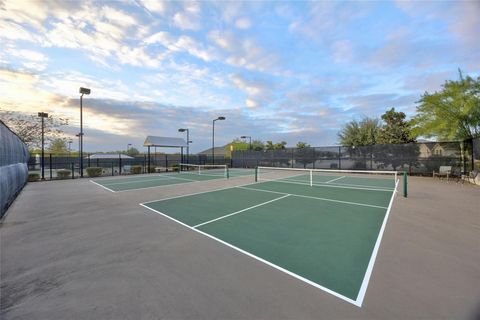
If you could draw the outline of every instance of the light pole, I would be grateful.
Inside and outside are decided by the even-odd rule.
[[[80,177],[84,178],[83,177],[83,134],[84,136],[83,129],[83,96],[84,94],[89,95],[91,91],[90,89],[86,88],[80,87],[79,92],[81,94],[80,99],[80,131],[79,135],[80,147]]]
[[[133,145],[129,143],[128,145],[127,143],[127,147],[126,151],[127,155],[128,153],[129,148]]]
[[[242,140],[243,139],[249,138],[249,149],[251,152],[252,148],[252,141],[251,136],[241,136]]]
[[[73,141],[71,138],[68,142],[69,146],[68,148],[69,152],[69,156],[71,153],[71,145]]]
[[[177,130],[179,131],[177,132],[187,132],[187,159],[186,163],[188,164],[189,162],[189,145],[191,141],[189,139],[189,129],[187,128],[181,128]]]
[[[219,118],[214,119],[212,123],[213,123],[212,128],[212,164],[215,164],[215,156],[214,151],[215,145],[214,141],[215,137],[215,121],[220,120],[225,120],[226,118],[222,116],[217,117]]]
[[[44,119],[48,117],[48,113],[40,112],[37,114],[39,115],[37,116],[41,118],[41,125],[42,131],[41,135],[42,151],[41,162],[41,166],[42,180],[45,180],[44,175]]]

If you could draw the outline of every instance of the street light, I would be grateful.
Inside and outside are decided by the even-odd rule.
[[[128,154],[128,151],[130,147],[131,146],[133,145],[129,143],[130,144],[127,144],[126,154],[127,152]]]
[[[68,148],[69,152],[69,156],[71,152],[71,145],[73,141],[71,138],[68,142],[69,146]]]
[[[48,118],[48,113],[40,112],[38,112],[38,117],[42,118],[41,119],[41,123],[42,131],[41,135],[42,151],[41,164],[42,178],[40,179],[45,180],[44,175],[44,119],[47,118]]]
[[[191,141],[189,139],[189,129],[187,128],[181,128],[177,130],[179,131],[177,132],[187,132],[187,159],[186,163],[188,164],[189,162],[189,145]]]
[[[242,140],[243,139],[249,138],[249,149],[251,152],[252,148],[252,141],[251,136],[241,136]]]
[[[213,120],[212,133],[212,164],[215,164],[215,159],[214,151],[215,143],[214,145],[215,133],[215,121],[220,120],[225,120],[226,118],[222,116],[217,117],[219,118]]]
[[[86,88],[80,87],[79,92],[81,94],[80,99],[80,131],[79,135],[80,149],[80,176],[83,177],[83,134],[84,136],[83,129],[83,96],[84,94],[89,95],[91,91],[90,89]]]

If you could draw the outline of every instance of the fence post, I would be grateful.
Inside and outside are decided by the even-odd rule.
[[[338,153],[338,169],[341,170],[341,146],[339,146]]]
[[[50,169],[49,168],[50,176],[50,180],[52,180],[52,155],[50,152],[49,157],[49,167]]]
[[[112,160],[111,164],[111,168],[112,176],[114,176],[114,163]]]
[[[315,169],[316,155],[316,151],[314,146],[312,149],[313,151],[312,157],[313,155],[312,160],[312,165],[313,169]]]
[[[121,158],[121,154],[119,152],[119,175],[123,174],[122,173],[122,165],[121,161],[122,162]]]
[[[165,162],[166,172],[168,172],[168,156],[165,152]]]
[[[294,166],[293,161],[294,163],[294,150],[292,147],[291,151],[292,149],[291,156],[291,168],[295,167]]]
[[[71,164],[72,178],[73,180],[74,178],[74,163],[72,162]]]

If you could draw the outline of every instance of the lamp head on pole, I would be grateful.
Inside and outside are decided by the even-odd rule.
[[[179,131],[177,132],[183,132],[187,131],[187,129],[181,128],[177,130]]]
[[[215,120],[225,120],[226,118],[222,116],[220,116]]]
[[[89,95],[91,92],[92,91],[88,88],[80,87],[79,92],[79,93]]]
[[[48,113],[40,112],[38,112],[38,117],[45,118],[49,117],[48,116]]]

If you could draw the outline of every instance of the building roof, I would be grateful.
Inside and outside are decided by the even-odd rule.
[[[123,154],[116,153],[114,154],[94,154],[87,157],[85,158],[94,159],[120,159],[118,158],[125,159],[133,159],[133,157]]]
[[[145,148],[146,147],[150,146],[159,147],[187,147],[187,144],[185,140],[181,138],[170,137],[148,136],[147,137],[144,143]]]
[[[225,155],[225,147],[227,146],[222,146],[220,147],[215,147],[214,150],[214,155]],[[211,148],[204,150],[196,154],[201,155],[211,155],[212,153],[212,148]]]

